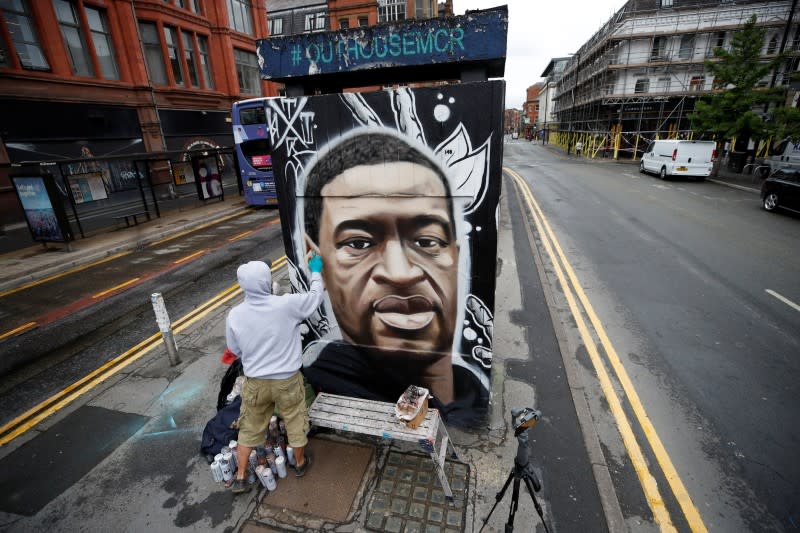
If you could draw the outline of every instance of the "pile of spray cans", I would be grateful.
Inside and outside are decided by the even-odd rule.
[[[287,477],[287,466],[294,467],[296,463],[293,450],[287,443],[287,436],[284,422],[273,416],[270,420],[264,446],[259,446],[253,449],[250,454],[247,467],[247,482],[252,484],[258,480],[270,492],[277,489],[277,480]],[[223,482],[228,487],[236,477],[238,442],[232,439],[228,446],[224,446],[216,456],[210,466],[212,476],[215,482]]]

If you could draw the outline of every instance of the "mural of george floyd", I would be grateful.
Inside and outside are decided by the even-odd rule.
[[[433,396],[432,406],[439,409],[448,423],[464,426],[479,425],[485,417],[489,399],[492,357],[498,206],[501,185],[502,123],[505,83],[501,80],[417,88],[404,87],[377,92],[276,98],[267,101],[268,123],[284,239],[293,291],[306,291],[308,276],[307,259],[316,253],[324,260],[323,277],[327,293],[324,304],[303,328],[304,373],[316,391],[394,402],[410,384],[427,387]]]

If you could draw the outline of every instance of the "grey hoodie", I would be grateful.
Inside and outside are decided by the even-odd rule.
[[[270,268],[263,261],[251,261],[240,266],[237,271],[238,282],[245,295],[245,300],[230,311],[226,323],[226,337],[228,348],[241,357],[246,377],[267,379],[284,379],[294,374],[302,366],[302,357],[299,325],[314,312],[323,301],[324,291],[321,274],[312,272],[309,292],[276,296],[271,293],[272,279]]]

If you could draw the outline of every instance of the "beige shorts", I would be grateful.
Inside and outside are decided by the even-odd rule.
[[[307,443],[307,434],[309,430],[309,419],[305,399],[305,389],[302,373],[299,371],[291,377],[277,380],[253,378],[247,377],[242,390],[242,402],[240,411],[238,443],[247,447],[264,446],[267,428],[276,405],[286,426],[289,447],[304,447]]]

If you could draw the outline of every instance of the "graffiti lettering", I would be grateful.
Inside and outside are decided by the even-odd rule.
[[[374,56],[378,58],[393,57],[405,57],[435,52],[442,53],[454,53],[464,51],[464,30],[460,28],[441,29],[436,30],[432,29],[426,32],[414,31],[375,36],[371,39],[345,38],[337,33],[332,35],[333,40],[320,43],[309,43],[305,49],[305,57],[313,64],[329,64],[339,61],[347,63],[369,59]],[[296,47],[291,50],[291,59],[293,66],[300,63],[300,52]]]

